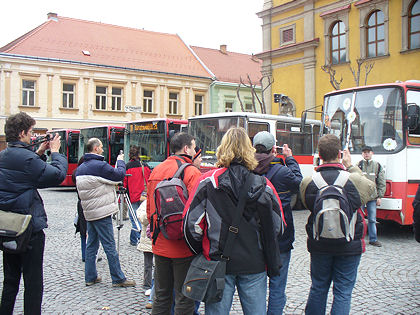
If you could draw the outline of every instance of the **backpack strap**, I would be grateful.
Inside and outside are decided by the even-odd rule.
[[[336,179],[333,185],[336,186],[342,187],[343,188],[347,182],[349,178],[350,174],[349,172],[343,170],[339,172],[339,174]]]
[[[271,183],[271,181],[275,174],[279,171],[281,167],[276,165],[279,165],[277,164],[272,166],[271,166],[269,171],[265,174],[265,176]]]
[[[180,160],[177,160],[177,163],[181,163],[181,165],[178,164],[178,169],[173,176],[173,178],[179,178],[184,171],[186,167],[190,166],[192,164],[190,163],[182,163],[178,161]]]
[[[322,189],[324,187],[328,186],[328,183],[325,181],[320,172],[315,172],[312,177],[312,179],[314,183],[317,187],[318,189]]]
[[[349,178],[350,173],[346,171],[342,170],[338,172],[340,173],[339,174],[333,184],[332,183],[333,186],[344,187],[347,182]],[[313,181],[319,190],[329,185],[324,179],[321,174],[320,172],[315,172],[312,177]]]

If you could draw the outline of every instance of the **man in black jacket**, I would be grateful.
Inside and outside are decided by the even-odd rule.
[[[263,175],[273,184],[280,198],[283,209],[284,217],[287,225],[284,233],[278,236],[278,241],[280,252],[281,264],[280,275],[269,278],[269,297],[267,315],[282,314],[286,301],[286,296],[285,291],[286,287],[289,264],[293,247],[294,235],[295,231],[293,221],[292,209],[290,205],[292,194],[299,192],[299,186],[302,180],[302,175],[298,164],[292,155],[292,151],[287,144],[283,144],[283,154],[285,158],[284,162],[280,159],[275,157],[276,153],[275,139],[273,135],[266,131],[261,131],[256,134],[253,139],[253,145],[256,150],[255,156],[259,164],[253,171],[258,174]]]
[[[32,215],[31,223],[33,228],[29,247],[24,253],[18,254],[3,253],[3,266],[4,278],[0,309],[0,314],[12,314],[16,297],[18,292],[21,275],[23,273],[25,289],[24,296],[24,314],[40,314],[43,291],[43,257],[45,241],[45,236],[43,229],[47,227],[47,218],[42,199],[36,188],[43,188],[57,186],[63,181],[66,175],[68,164],[66,158],[59,153],[60,143],[60,137],[57,133],[52,140],[43,142],[35,154],[31,148],[30,141],[35,120],[24,112],[21,112],[8,118],[5,125],[5,131],[8,147],[0,153],[0,209],[20,213]],[[48,148],[51,152],[51,163],[44,162],[41,157]]]

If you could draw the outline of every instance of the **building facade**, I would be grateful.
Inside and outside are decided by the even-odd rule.
[[[262,19],[263,45],[263,52],[257,55],[263,62],[262,69],[263,75],[272,76],[275,83],[265,93],[266,102],[272,104],[272,114],[281,112],[281,107],[273,103],[273,94],[282,93],[292,99],[296,106],[296,116],[300,116],[303,110],[322,105],[324,94],[336,88],[347,88],[359,85],[366,85],[393,82],[399,80],[420,79],[420,0],[403,0],[399,1],[383,0],[361,0],[357,1],[343,0],[264,0],[263,10],[257,14]]]

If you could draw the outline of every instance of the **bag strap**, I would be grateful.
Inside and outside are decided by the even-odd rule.
[[[312,179],[314,183],[317,187],[319,189],[321,189],[329,185],[328,184],[326,181],[325,181],[320,172],[315,172],[312,177]]]
[[[251,172],[247,177],[247,179],[240,191],[239,197],[237,206],[235,210],[235,215],[230,226],[229,225],[229,230],[227,238],[223,252],[221,258],[228,261],[233,247],[233,242],[239,232],[239,225],[244,209],[246,200],[246,196],[250,187],[253,178],[253,174]]]
[[[279,171],[281,167],[279,166],[274,165],[272,166],[271,166],[269,171],[265,174],[265,176],[271,183],[271,181],[275,174]]]
[[[347,182],[349,178],[350,173],[346,171],[342,170],[344,171],[339,171],[339,174],[332,185],[333,186],[337,186],[343,188]],[[321,174],[320,172],[315,172],[312,177],[313,181],[317,187],[317,188],[321,190],[323,188],[329,185],[324,179]]]
[[[336,186],[338,186],[343,188],[347,182],[349,178],[350,174],[349,172],[345,171],[340,171],[339,174],[336,179],[333,185]]]
[[[182,163],[179,167],[178,169],[173,176],[173,178],[179,178],[180,176],[183,172],[185,168],[191,165],[191,163]],[[178,164],[178,159],[177,162]]]
[[[148,192],[147,191],[147,184],[145,179],[144,166],[142,162],[140,161],[139,161],[141,165],[143,178],[144,184],[144,191]]]

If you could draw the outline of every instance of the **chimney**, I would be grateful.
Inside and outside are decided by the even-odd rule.
[[[58,18],[57,13],[50,12],[47,14],[48,20],[58,21]]]
[[[220,45],[220,52],[224,54],[227,54],[227,45],[223,44],[224,45]]]

